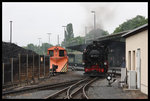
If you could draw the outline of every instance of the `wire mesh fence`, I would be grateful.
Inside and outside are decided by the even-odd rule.
[[[40,57],[39,59],[40,56],[38,55],[34,55],[34,76],[35,78],[39,78],[39,63],[40,65],[39,61]]]
[[[44,60],[44,55],[40,55],[40,77],[43,77],[44,75],[44,71],[45,67],[44,64],[45,58]]]
[[[19,59],[17,58],[13,58],[13,68],[14,66],[13,71],[13,76],[14,82],[18,82],[19,80]]]
[[[50,57],[49,56],[45,56],[45,74],[47,78],[49,75],[49,71],[50,63],[49,59],[50,61]]]
[[[5,64],[4,65],[4,75],[3,80],[4,78],[4,83],[8,83],[11,82],[11,64],[9,63]]]
[[[26,55],[18,54],[18,58],[10,58],[10,62],[8,63],[3,63],[2,66],[2,82],[3,82],[2,84],[4,85],[16,83],[18,82],[18,83],[26,81],[28,82],[36,78],[44,77],[48,77],[49,75],[49,71],[50,57],[47,55],[28,55],[28,54]]]
[[[27,55],[20,55],[20,64],[19,62],[20,66],[20,81],[25,81],[26,79],[27,69],[26,71],[27,65]]]

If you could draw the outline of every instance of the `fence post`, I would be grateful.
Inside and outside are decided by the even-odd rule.
[[[40,54],[39,56],[39,80],[40,78]]]
[[[13,58],[11,58],[11,81],[13,85]]]
[[[27,59],[26,57],[27,61],[26,59],[27,63],[27,68],[26,66],[27,70],[27,75],[26,73],[27,76],[26,78],[27,82],[28,85],[28,53],[27,55]]]
[[[3,64],[3,86],[4,84],[4,62]]]
[[[34,53],[33,55],[33,63],[32,74],[32,79],[34,79]]]
[[[50,75],[50,54],[49,56],[49,77]]]
[[[44,79],[45,77],[45,54],[44,56]]]
[[[21,61],[20,54],[18,54],[19,62],[19,76],[18,74],[19,78],[19,82],[21,83],[21,76],[20,78],[21,74]]]

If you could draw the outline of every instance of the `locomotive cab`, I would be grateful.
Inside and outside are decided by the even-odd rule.
[[[57,73],[58,72],[67,72],[68,70],[68,60],[67,51],[63,48],[59,46],[53,46],[55,47],[48,48],[48,52],[47,53],[50,57],[50,67],[49,67],[51,72],[52,68],[53,70],[55,66],[56,67],[58,68],[55,68]]]

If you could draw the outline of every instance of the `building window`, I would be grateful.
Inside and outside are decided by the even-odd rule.
[[[135,70],[135,51],[133,51],[133,64],[132,67],[133,65],[132,69]]]
[[[131,51],[128,51],[128,70],[131,70]]]

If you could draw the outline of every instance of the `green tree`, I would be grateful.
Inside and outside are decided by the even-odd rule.
[[[85,43],[84,42],[84,37],[83,37],[77,36],[79,37],[72,38],[72,40],[70,40],[70,45],[77,45]]]
[[[42,43],[42,46],[40,47],[42,52],[41,53],[46,55],[47,53],[47,49],[53,46],[53,45],[46,43]]]
[[[149,18],[145,19],[146,18],[140,15],[137,15],[137,16],[129,20],[128,20],[120,25],[119,24],[119,28],[118,26],[114,31],[113,34],[116,33],[123,32],[121,31],[131,30],[138,27],[143,25],[147,23],[148,23],[148,19]]]
[[[74,37],[73,31],[72,24],[68,24],[67,27],[67,32],[65,32],[65,35],[66,43],[65,40],[61,43],[61,46],[69,46],[83,44],[85,43],[85,37],[79,37],[81,36]],[[96,38],[96,39],[103,36],[108,35],[110,34],[108,32],[98,28],[99,29],[92,30],[86,35],[86,39],[91,40],[95,39],[94,38],[94,34]]]
[[[28,49],[33,50],[34,50],[34,46],[35,47],[32,43],[27,45]]]
[[[23,48],[31,50],[35,52],[40,55],[46,55],[47,53],[47,49],[53,46],[53,45],[46,43],[42,43],[42,46],[38,46],[31,43],[29,44],[28,45],[23,47]]]
[[[67,38],[69,39],[74,37],[73,31],[73,27],[71,23],[67,24],[67,33],[68,37]]]
[[[66,46],[70,44],[71,41],[74,37],[73,28],[72,23],[68,23],[70,24],[67,24],[66,31],[63,33],[65,33],[65,37],[63,42],[61,44],[62,46]]]

